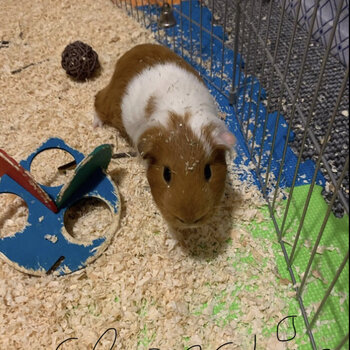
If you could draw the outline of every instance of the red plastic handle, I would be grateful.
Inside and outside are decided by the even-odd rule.
[[[27,171],[19,164],[4,151],[0,148],[0,177],[6,174],[30,193],[49,209],[55,213],[59,212],[55,203],[43,189],[41,188],[28,171]]]

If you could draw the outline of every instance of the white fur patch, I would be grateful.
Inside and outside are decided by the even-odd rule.
[[[94,111],[93,116],[93,128],[95,128],[103,126],[103,120],[102,122],[98,115],[96,111]]]
[[[196,76],[184,69],[173,63],[166,63],[157,65],[145,69],[142,73],[132,79],[127,88],[122,103],[122,118],[125,129],[135,145],[136,145],[141,134],[148,129],[158,125],[167,126],[170,111],[182,116],[187,112],[191,114],[191,118],[189,122],[191,128],[196,136],[201,139],[202,128],[210,123],[214,123],[218,125],[220,129],[225,129],[224,123],[217,116],[217,109],[212,96],[204,84],[198,80]],[[152,95],[154,98],[155,106],[155,110],[150,119],[145,119],[145,109],[149,99]],[[206,149],[210,145],[204,145]]]

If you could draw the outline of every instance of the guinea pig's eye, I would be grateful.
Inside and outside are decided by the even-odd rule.
[[[210,164],[206,164],[204,168],[204,176],[207,181],[209,181],[212,175],[211,170]]]
[[[164,179],[168,184],[171,180],[171,171],[169,167],[164,167],[163,172],[163,177]]]

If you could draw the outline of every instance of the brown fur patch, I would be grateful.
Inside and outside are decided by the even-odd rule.
[[[194,138],[195,137],[194,133],[192,131],[189,127],[188,123],[192,116],[190,112],[184,112],[186,113],[182,116],[178,115],[177,113],[169,111],[169,118],[168,125],[170,129],[177,130],[178,128],[183,126],[183,124],[185,124],[187,132],[191,134]]]
[[[155,97],[156,96],[151,96],[148,100],[145,109],[145,118],[148,120],[155,111],[156,104]]]
[[[186,113],[185,115],[181,116],[173,112],[169,112],[169,119],[167,128],[161,127],[154,127],[147,130],[141,135],[138,147],[140,152],[149,153],[151,149],[156,150],[158,154],[161,153],[165,156],[164,148],[173,150],[167,154],[168,158],[174,158],[169,162],[174,162],[179,159],[184,160],[183,165],[195,163],[197,159],[203,157],[204,150],[203,145],[194,133],[188,124],[188,122],[191,117],[190,113]]]

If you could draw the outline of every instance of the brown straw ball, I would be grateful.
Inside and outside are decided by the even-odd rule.
[[[97,53],[88,45],[80,41],[76,41],[68,45],[67,45],[62,54],[62,59],[61,64],[66,73],[72,77],[78,80],[82,81],[87,79],[91,77],[94,73],[100,66]]]

